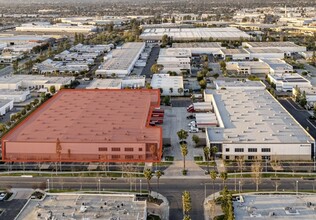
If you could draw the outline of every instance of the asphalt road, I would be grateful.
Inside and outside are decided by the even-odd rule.
[[[159,46],[156,46],[152,48],[151,52],[147,61],[147,63],[145,67],[143,69],[141,75],[146,75],[147,78],[151,77],[152,73],[153,74],[150,70],[151,66],[156,63],[157,58],[158,59],[160,48]]]
[[[199,220],[204,218],[203,209],[203,202],[206,195],[210,195],[213,191],[213,186],[211,180],[205,179],[160,179],[160,185],[158,190],[156,179],[154,177],[151,182],[152,190],[157,191],[164,195],[170,201],[170,219],[182,219],[182,207],[181,196],[182,192],[186,190],[191,193],[192,205],[192,210],[190,213],[192,220]],[[127,179],[119,178],[115,180],[111,180],[110,178],[103,178],[93,177],[89,178],[65,177],[60,178],[58,177],[36,177],[32,178],[20,177],[0,177],[0,187],[5,188],[9,186],[16,188],[33,188],[37,187],[41,184],[47,187],[47,179],[49,179],[49,185],[50,189],[60,188],[79,189],[82,187],[84,189],[98,189],[98,179],[101,179],[101,190],[130,190],[130,185]],[[279,191],[288,190],[295,191],[296,181],[298,180],[299,191],[302,190],[312,190],[316,183],[315,181],[298,179],[294,178],[280,179]],[[263,179],[259,187],[261,191],[275,190],[274,181],[267,179]],[[255,190],[255,185],[252,179],[245,179],[241,181],[242,190]],[[239,179],[227,179],[227,185],[230,190],[239,189]],[[136,186],[132,184],[132,189],[140,190],[140,187],[145,190],[147,187],[146,180],[143,178],[140,185],[140,179],[136,179]],[[215,191],[222,189],[222,182],[219,178],[214,184]]]
[[[0,76],[4,76],[9,74],[13,72],[13,70],[12,66],[8,66],[0,70]]]
[[[311,136],[315,139],[316,139],[316,128],[314,124],[309,120],[308,120],[311,115],[305,110],[301,110],[300,108],[296,103],[289,99],[279,99],[279,101],[283,106],[283,107],[287,109],[287,110],[302,126],[302,127],[306,129],[308,126],[309,128],[309,132]]]

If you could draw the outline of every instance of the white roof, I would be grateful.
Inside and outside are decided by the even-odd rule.
[[[38,75],[7,75],[5,76],[1,76],[0,79],[0,84],[16,84],[25,81],[43,81],[43,83],[48,84],[66,84],[70,81],[74,79],[74,77],[50,77]]]
[[[141,34],[140,38],[145,39],[152,39],[156,40],[161,39],[163,35],[167,35],[175,40],[198,39],[207,39],[211,38],[216,39],[235,39],[244,38],[249,39],[250,37],[249,35],[242,31],[236,28],[228,27],[224,27],[226,28],[153,28],[145,29],[143,33]]]
[[[264,89],[236,89],[232,92],[230,87],[227,84],[225,90],[210,90],[206,91],[206,94],[213,95],[214,98],[224,124],[224,128],[209,128],[208,131],[209,138],[212,142],[231,143],[310,143],[314,142],[313,138],[305,131],[281,105],[281,104],[274,99],[269,92]]]
[[[168,74],[153,74],[153,76],[151,82],[151,87],[155,89],[158,88],[173,88],[175,89],[180,88],[184,88],[183,85],[183,77],[181,76],[171,76]]]
[[[95,79],[85,88],[88,89],[97,89],[95,88],[102,89],[121,89],[122,79]]]

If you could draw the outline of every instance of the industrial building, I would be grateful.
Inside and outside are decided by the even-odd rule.
[[[316,88],[314,87],[294,87],[292,90],[293,97],[296,98],[298,94],[302,94],[305,93],[307,103],[307,107],[310,109],[314,108],[314,106],[316,103]]]
[[[19,35],[5,34],[1,34],[0,37],[0,44],[6,44],[7,46],[11,45],[20,45],[32,43],[42,43],[55,41],[56,38],[61,38],[61,36],[55,36],[57,35],[52,36],[48,35]]]
[[[140,37],[142,39],[146,41],[161,41],[163,36],[166,35],[173,40],[179,41],[198,40],[209,40],[210,38],[214,40],[240,40],[241,38],[250,40],[251,36],[240,30],[236,28],[226,27],[224,28],[149,28],[144,30]]]
[[[94,90],[62,90],[47,101],[32,113],[16,127],[7,133],[2,139],[2,158],[4,161],[57,162],[156,162],[160,161],[162,153],[162,127],[150,126],[149,122],[152,116],[152,111],[160,106],[160,97],[159,90],[106,90],[96,89]]]
[[[0,115],[4,115],[11,110],[12,110],[13,106],[13,100],[3,99],[0,98]]]
[[[130,74],[134,68],[135,64],[139,58],[145,47],[145,43],[138,42],[134,42],[132,43],[125,43],[123,46],[111,51],[104,59],[105,61],[99,67],[96,71],[96,75],[103,76],[111,76],[124,77]]]
[[[312,87],[312,85],[310,81],[297,73],[289,73],[285,74],[268,74],[268,79],[273,83],[276,85],[276,90],[279,91],[292,91],[293,88],[297,86],[300,88],[303,87]]]
[[[102,53],[109,52],[114,48],[114,46],[113,44],[101,45],[89,45],[77,44],[69,49],[69,51],[73,52],[82,53],[98,53],[96,54],[101,55]]]
[[[53,25],[48,22],[32,22],[34,23],[29,23],[23,24],[19,27],[16,27],[16,31],[23,32],[53,32],[58,33],[62,32],[71,33],[87,33],[94,32],[98,31],[96,26],[88,25],[74,25],[61,23],[53,24]]]
[[[97,79],[95,79],[85,88],[88,89],[115,89],[134,88],[144,88],[145,86],[145,76],[127,76],[129,77],[119,78]]]
[[[274,74],[282,74],[293,73],[293,67],[289,64],[284,61],[285,60],[277,59],[260,59],[260,60],[268,65],[270,69],[270,73],[273,75]]]
[[[37,89],[42,89],[44,88],[48,90],[51,86],[55,86],[56,90],[58,90],[64,85],[69,85],[76,78],[72,77],[49,77],[34,75],[8,75],[0,77],[0,90],[5,89],[13,90],[30,89],[28,90]]]
[[[221,81],[216,83],[217,90],[206,90],[204,95],[205,101],[212,103],[220,127],[208,128],[206,137],[208,146],[216,146],[222,154],[223,159],[235,159],[242,156],[245,160],[253,160],[257,156],[265,160],[311,160],[315,152],[315,141],[266,89],[263,83],[258,81],[248,81],[244,82],[240,81],[232,82],[227,82]]]
[[[95,194],[81,193],[53,194],[47,193],[42,200],[31,199],[27,202],[21,211],[16,217],[15,220],[52,219],[91,219],[126,220],[147,219],[147,202],[142,200],[137,199],[136,195],[120,194]],[[100,191],[103,184],[100,181]],[[51,184],[53,187],[53,180]]]
[[[279,49],[271,48],[272,49],[260,48],[241,48],[239,49],[221,49],[220,53],[219,53],[224,59],[239,60],[250,60],[266,58],[283,59],[284,57],[284,52]]]
[[[287,41],[285,42],[243,42],[242,45],[245,48],[257,48],[274,49],[278,49],[282,51],[287,55],[291,55],[293,53],[298,53],[306,51],[306,47],[296,45],[296,44],[292,42]]]
[[[151,87],[154,89],[162,89],[161,94],[167,96],[182,96],[184,93],[183,76],[171,76],[168,74],[153,74],[153,76],[151,82]]]
[[[20,90],[4,89],[0,89],[0,99],[3,100],[13,100],[15,104],[16,103],[24,102],[26,100],[31,97],[30,91],[28,90]]]
[[[192,55],[199,54],[218,54],[220,50],[221,49],[225,49],[225,47],[222,47],[220,42],[191,42],[187,43],[173,43],[172,46],[174,48],[180,49],[185,49],[190,50]]]
[[[70,61],[54,61],[50,59],[48,59],[40,63],[35,64],[32,70],[37,73],[42,74],[49,74],[56,73],[60,74],[65,73],[79,73],[87,71],[90,69],[89,65],[92,65],[94,61],[89,60],[85,61],[84,60]]]
[[[233,71],[239,74],[244,74],[249,75],[253,74],[256,75],[265,74],[269,74],[270,72],[270,68],[265,62],[255,61],[236,61],[234,62],[228,62],[226,63],[226,67],[227,71]]]

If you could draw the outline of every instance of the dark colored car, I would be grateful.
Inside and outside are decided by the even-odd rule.
[[[195,119],[195,116],[193,115],[189,115],[188,114],[187,119]]]

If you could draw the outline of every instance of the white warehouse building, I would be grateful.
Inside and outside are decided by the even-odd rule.
[[[166,35],[172,39],[177,41],[198,40],[208,40],[211,38],[214,40],[240,40],[241,38],[250,40],[251,36],[240,30],[236,28],[230,27],[226,27],[224,28],[146,28],[140,36],[141,39],[148,41],[161,41],[163,36]]]
[[[105,60],[99,67],[96,71],[96,75],[103,76],[112,76],[113,73],[114,75],[120,77],[124,77],[130,74],[134,68],[135,64],[139,58],[145,47],[145,43],[138,42],[134,42],[132,43],[126,43],[121,47],[114,50],[106,57],[104,58]]]
[[[297,45],[293,42],[285,41],[287,42],[243,42],[242,45],[245,48],[257,48],[274,49],[278,49],[280,50],[287,55],[289,55],[293,53],[298,53],[306,51],[306,47]]]
[[[162,91],[161,95],[168,96],[182,96],[184,93],[183,77],[181,76],[171,76],[168,74],[153,74],[153,76],[151,82],[151,87],[154,89],[162,89]]]
[[[13,100],[4,99],[0,99],[0,115],[4,115],[11,110],[12,110],[13,106]]]
[[[223,82],[217,87],[226,89],[208,90],[205,91],[205,100],[212,102],[217,119],[220,127],[208,128],[206,137],[208,146],[216,146],[222,154],[223,159],[236,159],[241,156],[246,160],[252,160],[258,157],[264,160],[270,160],[274,159],[281,160],[311,160],[313,157],[312,152],[315,152],[315,141],[282,106],[266,89],[262,82],[254,81],[247,81],[245,82],[240,81],[236,82]]]

